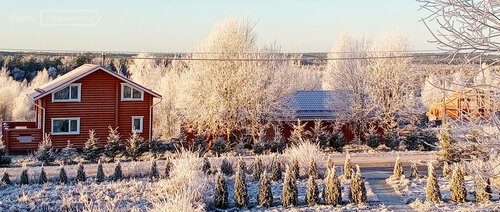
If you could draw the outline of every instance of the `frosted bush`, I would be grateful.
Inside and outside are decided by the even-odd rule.
[[[434,168],[432,162],[429,162],[428,167],[428,173],[426,189],[426,200],[430,202],[435,202],[433,203],[441,202],[441,194],[437,179],[434,172]]]
[[[465,172],[464,168],[461,164],[457,164],[456,163],[455,168],[453,171],[451,183],[450,188],[451,196],[451,200],[458,203],[461,203],[465,201],[467,193],[465,185],[465,181],[464,176],[465,178]]]
[[[344,164],[344,177],[347,179],[351,179],[353,171],[352,168],[351,158],[348,152],[346,155],[346,158]]]
[[[412,161],[411,170],[412,170],[411,173],[411,178],[414,179],[418,179],[419,177],[419,172],[417,168],[416,162],[414,161]]]
[[[294,157],[290,164],[290,167],[292,172],[297,179],[301,178],[300,177],[300,168],[299,163],[296,157]]]
[[[160,183],[164,192],[165,200],[162,201],[154,205],[153,209],[158,210],[168,204],[170,210],[191,211],[203,211],[205,206],[204,202],[207,201],[203,198],[208,198],[206,194],[208,186],[208,179],[202,170],[202,160],[197,153],[189,152],[191,151],[182,150],[178,153],[180,157],[172,161],[172,168],[170,171],[170,178],[162,181]]]
[[[215,206],[216,208],[225,209],[228,207],[228,192],[226,183],[221,173],[219,172],[216,177],[215,198],[214,196]]]
[[[261,180],[259,186],[258,200],[258,204],[263,207],[271,207],[273,202],[273,196],[271,187],[271,183],[266,171],[265,170],[262,176],[261,175]]]
[[[356,165],[356,173],[351,181],[350,187],[349,198],[352,203],[359,204],[365,203],[367,198],[366,193],[366,189],[365,184],[362,177],[360,169],[358,165]]]
[[[323,197],[326,204],[335,206],[341,204],[342,199],[341,196],[342,192],[341,191],[341,186],[340,181],[337,176],[336,174],[335,167],[333,167],[327,169],[325,180],[325,186],[323,192]]]
[[[43,137],[42,141],[39,143],[38,148],[36,152],[37,160],[41,162],[45,165],[47,165],[54,161],[55,159],[54,153],[51,140],[49,134],[45,134]]]
[[[248,202],[247,186],[246,183],[245,174],[242,163],[238,163],[238,165],[237,170],[235,175],[234,194],[234,200],[237,207],[241,208],[247,206]]]
[[[94,130],[89,130],[89,136],[87,140],[84,145],[82,152],[83,152],[83,157],[87,160],[92,162],[96,162],[99,159],[100,155],[100,148],[98,142],[99,138],[94,137],[96,136],[96,135]]]
[[[303,143],[294,144],[290,146],[290,147],[286,149],[284,155],[287,155],[289,159],[296,158],[297,158],[300,168],[307,170],[308,170],[309,165],[311,160],[318,161],[322,160],[321,159],[322,152],[318,144],[314,144],[309,142],[301,142]]]
[[[255,181],[259,181],[261,179],[262,169],[262,163],[261,159],[257,156],[256,156],[254,161],[253,172],[252,174],[254,182]]]
[[[282,205],[286,207],[289,206],[296,206],[298,203],[298,193],[296,180],[293,173],[292,173],[290,168],[288,166],[286,169],[285,175],[285,179],[283,183],[283,187],[281,199],[282,199]]]
[[[206,174],[211,174],[211,165],[208,159],[209,158],[203,158],[203,164],[202,171]]]
[[[70,141],[68,139],[66,147],[61,150],[59,154],[60,154],[62,161],[63,159],[64,164],[72,164],[74,160],[78,153],[76,148],[74,148]]]
[[[104,181],[105,179],[105,175],[104,173],[102,164],[100,160],[99,159],[98,164],[96,176],[96,182],[98,182],[99,183]]]
[[[404,173],[402,163],[401,163],[399,155],[398,155],[395,163],[393,171],[393,175],[390,177],[393,179],[402,179],[400,178],[404,177]]]
[[[121,166],[120,161],[118,161],[115,166],[113,175],[113,179],[114,181],[118,181],[123,179],[123,174]]]
[[[274,181],[278,181],[282,179],[281,161],[278,155],[276,153],[275,156],[273,158],[271,166],[271,179]]]
[[[310,162],[310,164],[308,172],[309,177],[313,177],[314,179],[318,179],[319,177],[319,172],[315,161],[313,157]]]
[[[313,206],[319,203],[319,193],[317,184],[315,180],[314,176],[310,175],[308,180],[307,187],[306,197],[306,202],[309,206]]]
[[[38,184],[43,184],[47,183],[48,180],[47,179],[46,173],[43,166],[42,165],[38,180]]]
[[[8,185],[11,185],[12,183],[10,179],[9,175],[7,171],[4,171],[3,175],[1,179],[1,183],[2,182]]]
[[[20,179],[20,185],[27,185],[29,184],[29,180],[28,171],[26,164],[23,164],[22,167]]]
[[[65,167],[63,166],[61,166],[60,169],[58,180],[57,180],[59,184],[68,184],[69,180],[68,182],[68,177],[66,173]]]

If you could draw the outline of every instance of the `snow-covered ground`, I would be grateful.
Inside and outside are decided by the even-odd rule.
[[[451,201],[450,192],[450,180],[446,179],[442,177],[438,177],[438,181],[442,197],[442,203],[436,204],[425,201],[425,193],[427,177],[422,175],[419,179],[411,179],[407,178],[400,180],[387,180],[388,184],[394,189],[395,193],[403,197],[404,204],[409,204],[410,207],[417,211],[496,211],[500,210],[499,191],[500,190],[492,186],[492,198],[490,204],[479,204],[475,202],[475,194],[474,181],[472,177],[468,176],[465,176],[467,193],[467,202],[463,203],[455,203]]]
[[[178,159],[173,159],[175,166],[172,179],[161,179],[153,182],[147,177],[151,166],[149,161],[129,162],[121,162],[125,179],[118,182],[113,182],[108,178],[113,172],[116,163],[103,163],[104,171],[108,177],[107,181],[99,184],[94,181],[98,164],[85,164],[85,171],[89,179],[83,183],[75,183],[77,165],[70,165],[64,166],[71,182],[66,185],[60,185],[56,183],[60,166],[48,166],[44,167],[50,182],[43,185],[36,184],[41,167],[35,164],[28,166],[28,173],[32,184],[24,186],[18,186],[21,167],[2,168],[0,172],[7,171],[15,185],[0,185],[0,211],[55,211],[68,209],[82,211],[170,211],[172,202],[179,202],[176,207],[191,204],[193,199],[198,199],[193,206],[186,206],[185,210],[192,211],[194,206],[196,211],[205,210],[217,210],[213,205],[214,182],[213,175],[201,178],[195,172],[183,174],[184,170],[199,169],[202,164],[202,159],[195,156],[191,159]],[[343,211],[385,211],[410,209],[424,211],[452,211],[457,210],[488,211],[500,209],[500,200],[498,187],[493,186],[493,196],[492,203],[486,205],[476,204],[474,200],[474,184],[471,178],[467,177],[468,198],[469,202],[457,204],[450,201],[449,186],[449,181],[441,177],[438,169],[438,177],[444,202],[440,204],[432,204],[425,202],[425,167],[419,167],[422,177],[414,180],[409,179],[389,183],[393,188],[393,194],[382,194],[380,188],[387,185],[381,185],[392,173],[392,166],[398,154],[403,163],[406,175],[410,174],[408,165],[410,160],[425,162],[435,158],[434,152],[394,152],[359,153],[351,153],[352,164],[361,164],[368,193],[368,203],[363,205],[354,205],[348,203],[349,182],[341,178],[343,190],[342,192],[343,204],[335,207],[325,205],[321,200],[321,205],[310,207],[305,204],[305,195],[307,187],[307,181],[306,177],[307,167],[300,166],[301,178],[297,182],[299,194],[299,206],[290,208],[280,206],[281,200],[282,181],[272,183],[272,190],[274,198],[274,205],[270,208],[261,208],[257,206],[258,183],[251,179],[250,173],[253,166],[254,156],[243,156],[248,171],[247,182],[250,206],[246,209],[253,211]],[[320,176],[324,175],[327,158],[331,156],[337,168],[337,173],[342,174],[345,155],[338,153],[316,155]],[[204,187],[193,192],[183,193],[179,191],[170,191],[180,186],[194,183]],[[235,211],[233,196],[234,176],[226,178],[229,191],[229,198],[230,210]],[[223,157],[209,158],[213,172],[219,168]],[[269,171],[273,155],[260,155],[264,165]],[[160,174],[164,176],[165,160],[158,160],[157,163]],[[289,161],[289,156],[285,154],[280,156],[284,168]],[[237,157],[225,157],[236,168]],[[322,178],[316,181],[321,192],[324,186]],[[396,200],[387,202],[391,195],[400,196]],[[397,202],[401,202],[402,206],[393,206]],[[182,195],[194,196],[184,199]]]

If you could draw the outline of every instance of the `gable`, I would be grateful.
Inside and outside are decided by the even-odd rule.
[[[155,97],[161,98],[161,95],[134,82],[127,78],[98,65],[89,64],[85,64],[61,76],[42,86],[31,91],[28,95],[32,100],[36,100],[48,95],[58,90],[67,86],[72,83],[89,75],[99,70],[101,70],[110,75],[143,91],[150,94]]]

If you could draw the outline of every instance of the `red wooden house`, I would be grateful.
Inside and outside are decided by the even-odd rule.
[[[66,146],[68,139],[77,148],[82,148],[88,137],[89,130],[95,130],[96,136],[100,139],[100,143],[105,144],[108,133],[108,126],[117,127],[124,140],[134,131],[146,139],[151,139],[152,131],[153,98],[162,98],[159,94],[134,82],[123,76],[97,65],[85,64],[30,92],[27,96],[35,103],[36,117],[35,122],[3,122],[2,132],[4,143],[9,151],[27,151],[36,150],[39,143],[45,133],[50,134],[54,148],[62,148]]]

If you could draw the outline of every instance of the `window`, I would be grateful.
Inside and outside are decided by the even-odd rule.
[[[52,118],[52,135],[64,135],[79,134],[80,132],[80,118]]]
[[[143,131],[143,116],[132,116],[132,131],[136,132],[137,133],[142,133]]]
[[[122,101],[142,101],[143,99],[143,95],[144,95],[143,91],[131,86],[131,85],[126,83],[122,83],[121,87],[122,89],[122,93],[121,97]]]
[[[81,91],[81,83],[73,83],[68,86],[53,93],[52,94],[52,101],[55,102],[78,102],[80,101]]]

